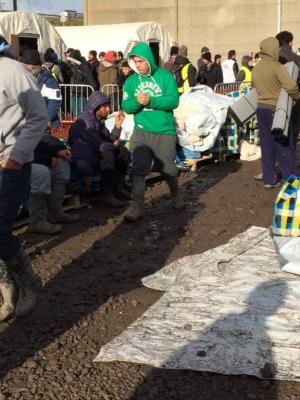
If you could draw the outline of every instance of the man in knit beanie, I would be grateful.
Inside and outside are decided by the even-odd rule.
[[[178,52],[179,50],[177,46],[172,46],[170,49],[170,56],[169,60],[165,63],[163,68],[171,72],[172,71],[172,67],[174,63],[176,56],[177,58]]]

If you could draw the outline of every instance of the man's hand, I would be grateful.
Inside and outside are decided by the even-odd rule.
[[[120,129],[123,122],[124,122],[125,116],[124,112],[122,111],[121,111],[117,113],[115,119],[115,127],[118,129]]]
[[[22,165],[10,159],[6,159],[8,160],[4,160],[0,161],[0,167],[5,169],[20,170],[22,169]]]
[[[150,100],[150,99],[149,95],[148,95],[144,93],[138,93],[137,98],[137,102],[140,104],[145,106],[149,104]]]
[[[113,143],[116,148],[119,148],[120,146],[120,139],[118,139],[113,142]]]
[[[51,168],[56,168],[58,165],[58,159],[54,157],[52,157],[51,162]]]
[[[68,161],[72,160],[71,159],[71,155],[72,157],[71,151],[69,149],[65,149],[63,150],[59,150],[57,153],[57,157],[60,158],[66,159]]]

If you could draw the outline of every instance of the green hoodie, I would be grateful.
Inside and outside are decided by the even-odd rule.
[[[176,82],[173,76],[170,72],[160,68],[156,65],[151,49],[147,44],[142,42],[133,47],[129,55],[131,59],[129,62],[135,73],[128,78],[125,83],[123,96],[122,107],[127,114],[134,114],[135,129],[150,132],[154,134],[175,135],[175,121],[173,111],[178,105],[179,101],[179,97]],[[142,75],[137,72],[132,57],[137,56],[144,59],[149,63],[149,75]],[[150,97],[150,103],[146,106],[140,105],[137,101],[136,97],[138,93],[147,93]]]

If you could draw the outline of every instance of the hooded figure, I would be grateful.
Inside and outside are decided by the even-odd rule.
[[[86,108],[73,125],[70,130],[69,137],[69,144],[72,148],[72,161],[83,160],[89,163],[91,168],[91,175],[95,174],[100,157],[100,152],[104,150],[109,150],[114,151],[115,149],[113,142],[119,138],[121,131],[121,129],[114,128],[111,133],[108,130],[105,125],[105,119],[101,120],[96,117],[96,110],[102,106],[110,106],[109,98],[101,92],[95,92],[92,93],[87,102]]]
[[[104,93],[95,91],[91,95],[88,100],[85,110],[74,123],[70,130],[68,143],[72,149],[72,160],[81,175],[86,176],[95,176],[100,169],[101,178],[105,186],[106,191],[102,203],[113,207],[117,207],[123,204],[113,197],[112,193],[113,187],[116,183],[118,191],[125,195],[122,191],[121,178],[124,182],[124,176],[126,172],[126,167],[124,164],[115,162],[115,157],[118,155],[115,143],[119,138],[121,133],[121,126],[125,116],[121,113],[117,114],[116,119],[115,126],[111,132],[106,128],[105,121],[110,112],[110,100]],[[119,172],[115,169],[119,167]]]
[[[262,164],[264,185],[265,189],[270,189],[276,187],[277,179],[277,174],[275,168],[275,163],[277,162],[283,179],[287,179],[290,175],[295,173],[295,145],[293,136],[290,132],[288,146],[284,146],[280,143],[276,141],[274,137],[271,133],[271,129],[275,110],[281,89],[284,88],[291,97],[296,101],[299,97],[299,93],[297,84],[291,77],[283,65],[279,63],[279,43],[277,39],[273,37],[269,37],[260,43],[260,48],[261,60],[254,68],[252,74],[252,82],[258,94],[258,103],[257,116],[260,135],[262,154]]]
[[[135,128],[158,134],[170,135],[175,136],[175,122],[173,114],[173,110],[178,106],[178,98],[176,84],[172,75],[170,72],[163,70],[156,65],[153,54],[149,46],[144,43],[140,43],[132,49],[129,55],[129,64],[131,68],[135,73],[128,78],[125,84],[122,107],[127,114],[134,114]],[[133,59],[135,55],[146,60],[148,64],[149,70],[146,75],[139,73]],[[139,93],[147,93],[150,97],[150,104],[144,107],[137,103],[136,96]]]
[[[178,172],[175,162],[176,131],[173,110],[178,106],[179,100],[176,82],[171,73],[157,66],[151,48],[145,43],[141,42],[133,48],[129,54],[129,63],[135,73],[126,80],[122,104],[123,111],[134,115],[135,128],[130,140],[130,148],[132,156],[131,177],[133,201],[132,205],[125,215],[125,221],[135,221],[143,216],[144,212],[145,177],[150,171],[154,160],[158,170],[165,176],[171,191],[173,207],[178,210],[184,208],[184,203],[179,194],[177,176]]]
[[[289,93],[291,97],[295,99],[298,98],[298,88],[294,81],[289,75],[283,65],[279,63],[279,43],[277,39],[273,37],[269,37],[260,43],[260,54],[262,59],[255,67],[252,72],[252,80],[258,93],[258,102],[262,104],[267,104],[274,108],[276,107],[280,91],[282,87]]]

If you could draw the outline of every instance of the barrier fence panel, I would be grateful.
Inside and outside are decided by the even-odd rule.
[[[68,84],[60,84],[60,86],[62,97],[62,104],[60,112],[60,118],[61,122],[74,121],[78,116],[84,109],[86,105],[88,99],[91,94],[94,90],[92,86],[88,85]]]
[[[120,90],[118,85],[116,84],[107,84],[102,87],[102,91],[106,96],[110,98],[111,106],[111,110],[112,112],[119,111],[120,109]]]
[[[225,95],[231,92],[235,92],[246,88],[249,89],[251,89],[251,82],[241,81],[240,82],[224,83],[217,84],[214,89],[214,92]]]

